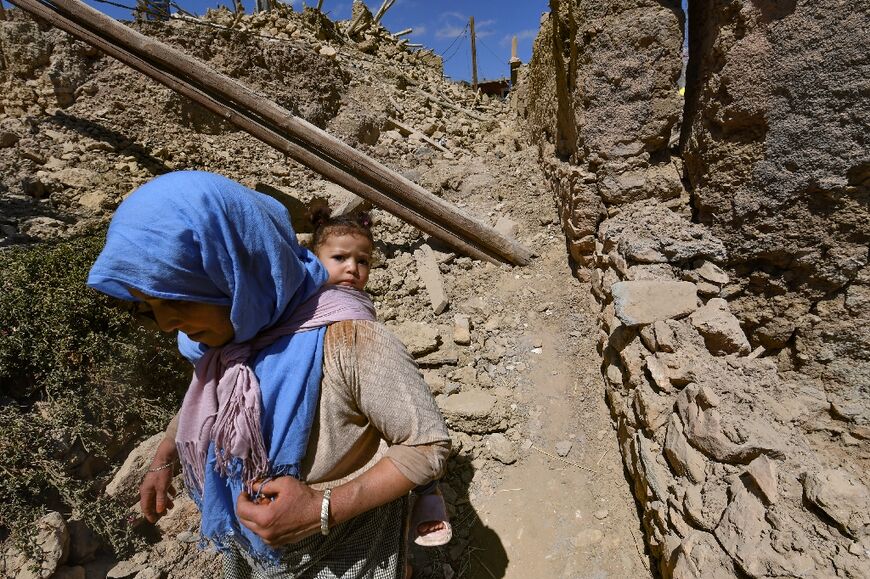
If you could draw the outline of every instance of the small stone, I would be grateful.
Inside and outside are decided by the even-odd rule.
[[[505,216],[500,216],[494,225],[494,229],[506,237],[511,238],[516,238],[518,231],[518,224]]]
[[[594,517],[598,520],[603,520],[608,517],[609,513],[609,511],[605,509],[601,509],[603,510],[599,510],[594,513]]]
[[[411,321],[400,324],[388,326],[407,347],[412,356],[419,357],[438,350],[440,339],[439,334],[437,329],[427,324]]]
[[[849,547],[849,551],[852,555],[859,556],[864,555],[864,550],[859,542],[853,542]]]
[[[719,285],[720,286],[727,284],[729,281],[729,276],[720,268],[711,262],[704,260],[700,260],[696,263],[696,267],[695,271],[699,276],[708,281]]]
[[[494,459],[504,464],[513,464],[518,459],[516,447],[503,433],[495,433],[487,437],[486,441],[486,445]]]
[[[676,338],[673,329],[664,321],[662,320],[654,322],[653,326],[657,348],[658,350],[669,353],[675,352],[676,346]]]
[[[337,54],[337,50],[331,46],[325,45],[320,48],[319,53],[322,56],[329,58],[336,58]]]
[[[569,454],[571,450],[573,445],[571,441],[563,440],[556,443],[555,448],[557,455],[561,457],[565,457]]]
[[[180,542],[186,544],[190,544],[195,543],[199,541],[199,534],[189,531],[183,531],[176,536],[176,539]]]
[[[459,345],[469,345],[471,341],[470,330],[470,321],[468,317],[464,315],[455,315],[453,322],[453,342]]]
[[[753,460],[747,467],[746,471],[756,484],[762,493],[763,497],[768,504],[775,503],[778,496],[776,464],[763,454]]]

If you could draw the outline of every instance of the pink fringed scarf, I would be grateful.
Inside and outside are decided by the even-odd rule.
[[[212,441],[215,445],[216,468],[222,476],[227,476],[231,460],[242,459],[242,480],[247,482],[269,474],[269,462],[261,428],[261,394],[258,380],[248,363],[252,355],[284,336],[321,327],[337,321],[357,319],[376,320],[376,313],[369,297],[364,291],[342,286],[324,286],[321,290],[296,309],[287,320],[266,330],[248,342],[209,349],[196,365],[193,378],[184,399],[180,412],[176,441],[186,483],[196,496],[202,496],[208,447]]]

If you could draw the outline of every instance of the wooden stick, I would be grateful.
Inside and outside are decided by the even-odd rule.
[[[104,39],[103,35],[113,22],[116,27],[127,28],[98,13],[94,18],[93,10],[72,0],[62,2],[71,8],[69,14],[57,14],[49,7],[34,0],[15,0],[15,4],[45,19],[63,29],[93,44],[102,50],[194,100],[265,142],[348,189],[368,199],[433,236],[442,240],[475,257],[490,260],[498,254],[463,239],[450,225],[446,226],[443,219],[436,219],[437,211],[420,212],[406,203],[379,190],[353,172],[352,168],[328,156],[314,147],[308,148],[293,135],[286,137],[245,106],[240,105],[224,93],[218,92],[219,98],[194,85],[195,75],[182,76],[187,80],[180,80],[128,46],[119,47],[112,39]],[[178,58],[185,55],[172,51],[168,58]],[[142,37],[148,45],[155,41]],[[77,22],[70,22],[66,15],[75,20],[79,16]]]
[[[373,21],[376,24],[378,24],[383,16],[384,16],[387,10],[392,7],[396,0],[384,0],[377,12],[374,16]]]
[[[490,121],[492,119],[479,114],[444,100],[414,85],[414,90],[443,107],[451,109],[464,114],[474,119],[482,121]]]
[[[403,124],[399,121],[389,116],[386,121],[401,131],[406,132],[409,134],[417,134],[419,138],[442,152],[449,152],[447,149],[423,133]]]
[[[317,11],[322,11],[323,1],[325,0],[318,0],[318,2],[316,8]]]
[[[396,38],[413,33],[413,28],[407,28],[392,34],[393,37]]]

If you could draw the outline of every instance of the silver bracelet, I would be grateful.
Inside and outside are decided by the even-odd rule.
[[[146,472],[148,473],[152,473],[161,471],[170,468],[174,465],[174,461],[167,463],[158,467],[153,468],[149,468]]]
[[[320,519],[320,524],[321,534],[325,536],[329,534],[330,531],[329,526],[329,508],[332,489],[326,489],[324,492],[321,506]]]

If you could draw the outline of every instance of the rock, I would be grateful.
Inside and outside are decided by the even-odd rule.
[[[417,265],[418,273],[426,288],[434,313],[439,314],[443,312],[447,307],[449,303],[444,287],[439,267],[432,250],[429,246],[424,244],[420,249],[414,252]]]
[[[760,455],[749,464],[746,469],[746,473],[751,477],[762,494],[762,498],[769,504],[776,503],[778,496],[776,464],[764,455]]]
[[[133,579],[138,573],[146,568],[146,563],[148,559],[148,552],[142,551],[133,556],[132,558],[118,563],[107,572],[106,579]]]
[[[516,446],[502,433],[495,433],[490,435],[486,439],[486,445],[494,459],[504,464],[513,464],[518,458]]]
[[[331,46],[325,45],[320,48],[319,53],[320,55],[325,57],[334,59],[337,55],[337,50]]]
[[[24,561],[19,567],[14,579],[49,579],[67,560],[69,552],[69,544],[70,540],[67,525],[61,513],[51,511],[37,521],[34,535],[32,539],[35,550],[39,553],[37,561]]]
[[[598,520],[602,520],[606,519],[609,515],[609,511],[605,509],[604,509],[599,510],[594,512],[594,517]]]
[[[107,486],[105,491],[108,496],[112,497],[121,504],[128,505],[135,504],[139,499],[138,489],[142,478],[163,438],[163,433],[158,433],[143,442],[130,453],[121,467]]]
[[[806,499],[818,507],[834,521],[840,530],[853,538],[857,539],[870,534],[870,491],[855,477],[839,469],[829,469],[814,473],[805,475],[802,480]]]
[[[453,341],[458,345],[469,345],[471,341],[470,329],[471,325],[468,317],[464,315],[457,315],[454,317],[453,332]]]
[[[51,177],[69,187],[82,189],[91,187],[101,182],[101,176],[97,173],[87,169],[76,167],[62,169],[51,174]]]
[[[107,208],[111,205],[111,200],[108,194],[104,191],[97,189],[89,189],[79,197],[78,202],[82,206],[93,211],[96,211]]]
[[[6,148],[14,146],[19,140],[18,134],[8,131],[0,131],[0,148]]]
[[[699,260],[695,265],[696,267],[695,272],[704,279],[720,286],[727,284],[729,281],[729,276],[718,266],[706,260]]]
[[[440,343],[440,336],[437,328],[423,323],[410,321],[395,325],[390,325],[389,329],[394,332],[401,341],[405,344],[412,356],[416,358],[437,351]]]
[[[572,448],[573,444],[570,440],[563,440],[556,443],[555,446],[556,454],[561,457],[566,457],[570,452]]]
[[[469,390],[443,398],[439,401],[442,412],[447,422],[453,429],[468,433],[481,434],[502,431],[506,428],[507,424],[504,411],[495,395],[479,390]]]
[[[742,330],[739,321],[729,310],[727,302],[720,298],[713,298],[704,306],[691,314],[690,319],[693,325],[704,338],[708,350],[715,355],[724,355],[736,353],[743,354],[749,354],[751,349],[749,342]]]
[[[690,446],[683,433],[683,428],[677,415],[672,413],[669,420],[665,440],[664,454],[676,474],[687,477],[694,482],[703,484],[705,477],[706,462],[702,454]]]
[[[701,531],[691,531],[683,540],[674,555],[674,561],[671,576],[676,579],[731,579],[737,575],[731,558],[726,554],[713,536]]]
[[[660,320],[653,323],[653,327],[655,335],[655,339],[658,350],[670,353],[674,352],[676,347],[676,338],[673,330],[664,320]]]
[[[614,283],[611,289],[616,315],[625,326],[635,326],[652,323],[659,320],[683,317],[697,310],[697,295],[695,285],[689,282],[677,281],[625,281]]]
[[[708,400],[709,391],[705,391],[693,382],[680,392],[676,401],[677,412],[684,427],[684,434],[693,447],[719,462],[734,464],[747,464],[761,454],[765,454],[783,459],[784,453],[769,441],[751,440],[742,444],[735,444],[722,431],[720,412],[714,406],[715,400]],[[765,433],[772,438],[776,434],[770,430]]]

